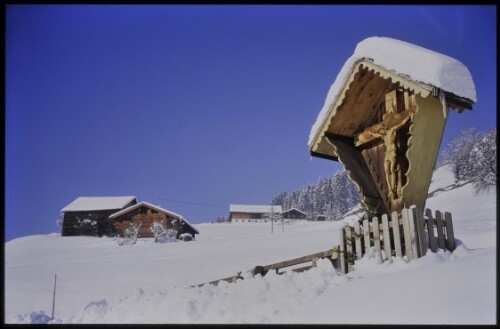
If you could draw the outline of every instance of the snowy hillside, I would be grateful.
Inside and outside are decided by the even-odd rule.
[[[120,246],[111,238],[64,237],[54,234],[22,237],[5,244],[5,322],[10,323],[47,321],[51,313],[54,273],[58,278],[54,323],[317,323],[340,324],[346,323],[491,324],[496,322],[496,196],[494,191],[475,195],[471,184],[454,186],[452,174],[447,167],[441,167],[434,174],[427,207],[452,212],[455,234],[460,244],[453,253],[441,251],[408,263],[396,258],[381,264],[367,256],[355,264],[355,271],[345,275],[338,274],[328,261],[319,262],[318,267],[303,273],[289,273],[279,276],[271,272],[264,277],[251,277],[246,271],[254,267],[329,249],[338,242],[340,222],[299,222],[282,227],[276,225],[272,236],[270,224],[202,224],[194,225],[200,232],[195,241],[156,244],[150,239],[141,240],[136,245]],[[217,286],[209,285],[192,288],[188,286],[233,275],[242,270],[245,279],[231,284],[223,282]]]

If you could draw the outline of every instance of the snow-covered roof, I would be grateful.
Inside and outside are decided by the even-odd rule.
[[[134,210],[140,207],[145,206],[147,207],[166,214],[179,219],[187,224],[192,227],[194,231],[195,231],[199,234],[198,230],[195,229],[188,220],[187,220],[181,215],[171,211],[145,201],[141,201],[141,202],[119,211],[110,215],[109,218],[115,218]]]
[[[282,213],[282,206],[280,205],[248,205],[234,204],[230,204],[230,212],[254,213],[268,213],[272,212],[277,213]]]
[[[118,197],[79,197],[65,207],[61,209],[61,212],[82,211],[114,210],[121,209],[137,198],[134,196],[120,196]]]
[[[471,75],[467,67],[459,61],[451,57],[407,42],[385,37],[370,37],[358,43],[353,55],[347,59],[330,88],[323,107],[311,129],[308,144],[310,148],[317,134],[331,109],[357,64],[362,60],[370,62],[404,79],[421,85],[421,87],[430,91],[435,87],[459,97],[464,98],[472,102],[476,102],[476,89]]]
[[[294,210],[301,213],[305,215],[307,215],[306,213],[296,208],[292,208],[288,209],[282,212],[285,213],[286,213]]]

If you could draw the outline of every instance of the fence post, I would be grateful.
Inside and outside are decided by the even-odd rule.
[[[433,215],[431,209],[426,208],[425,214],[426,212],[427,222],[427,229],[429,241],[429,246],[432,252],[436,252],[437,250],[437,243],[436,238],[434,235],[434,220]]]
[[[340,231],[339,242],[340,256],[339,254],[340,260],[341,271],[344,275],[345,274],[347,273],[345,263],[345,253],[344,234],[344,228],[341,228]]]
[[[363,255],[361,241],[361,231],[360,224],[357,220],[354,227],[355,233],[355,243],[356,255],[357,259],[361,259]]]
[[[353,266],[354,256],[352,238],[352,228],[348,225],[345,229],[346,234],[345,237],[346,246],[347,266],[347,271],[350,272],[353,270]]]
[[[407,261],[411,261],[414,257],[413,258],[412,246],[411,237],[410,224],[408,216],[407,208],[403,208],[401,213],[402,217],[403,231],[404,240],[406,256],[407,256]]]
[[[52,311],[51,318],[54,319],[55,305],[56,288],[57,276],[57,274],[55,274],[54,283],[53,298]]]
[[[381,253],[380,234],[380,230],[379,226],[378,217],[373,217],[372,221],[373,229],[374,242],[375,250],[376,254],[378,254],[380,258],[381,257]]]
[[[446,242],[446,246],[449,251],[451,251],[455,250],[456,246],[453,229],[451,213],[447,212],[444,213],[445,220],[446,234],[447,232]]]
[[[446,250],[445,243],[443,226],[443,220],[442,213],[438,210],[436,210],[436,221],[437,231],[438,245],[440,249]]]
[[[418,257],[421,257],[425,255],[427,248],[427,242],[424,234],[424,230],[422,218],[422,213],[414,206],[409,209],[412,213],[415,225],[416,230],[417,244],[418,254],[417,252]]]
[[[399,224],[399,217],[396,211],[393,211],[391,215],[393,232],[394,241],[394,245],[397,257],[401,257],[402,259],[403,255],[401,245],[401,238]]]
[[[387,214],[383,214],[382,217],[382,222],[384,245],[384,255],[383,259],[385,260],[390,259],[392,255],[390,239],[389,227]]]
[[[370,248],[370,231],[369,220],[367,219],[366,218],[363,222],[363,229],[364,239],[365,249],[365,253],[368,253]]]

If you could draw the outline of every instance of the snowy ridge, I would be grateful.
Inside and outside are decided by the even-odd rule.
[[[458,246],[454,252],[429,253],[420,259],[407,263],[395,257],[383,263],[371,254],[356,262],[354,271],[344,275],[338,273],[327,260],[318,262],[318,267],[303,273],[269,274],[253,277],[248,272],[256,265],[264,265],[328,249],[337,244],[341,222],[311,222],[299,221],[282,228],[276,225],[271,236],[269,224],[243,223],[197,224],[205,232],[196,241],[156,244],[150,239],[139,240],[136,245],[120,246],[110,238],[62,237],[53,234],[24,237],[7,242],[5,248],[5,319],[7,323],[219,323],[374,324],[492,324],[496,322],[496,191],[475,194],[472,184],[454,185],[453,175],[448,167],[440,167],[435,171],[429,192],[434,194],[425,205],[431,209],[451,212]],[[222,282],[217,286],[207,285],[192,288],[188,286],[236,274],[240,270],[244,279],[235,284]],[[55,272],[58,276],[55,319],[50,321],[53,281]]]

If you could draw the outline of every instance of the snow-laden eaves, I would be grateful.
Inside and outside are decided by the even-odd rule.
[[[270,212],[278,213],[282,213],[282,206],[280,205],[273,205],[275,206],[267,205],[248,205],[234,204],[230,204],[230,212],[254,213],[272,213]]]
[[[365,59],[393,73],[419,84],[428,89],[435,87],[459,97],[476,102],[476,89],[471,75],[467,67],[459,61],[451,57],[407,42],[385,37],[371,37],[359,42],[351,58],[347,59],[330,88],[323,107],[310,131],[308,146],[311,147],[320,129],[346,83],[354,67],[360,60]]]
[[[198,230],[196,230],[188,220],[187,220],[181,215],[171,211],[155,205],[145,201],[141,201],[141,202],[119,211],[110,215],[109,218],[113,219],[143,206],[153,209],[157,211],[171,216],[177,218],[183,222],[184,222],[190,226],[199,234]]]
[[[134,196],[120,196],[118,197],[79,197],[65,207],[61,209],[61,212],[91,211],[108,210],[115,210],[121,209],[137,198]]]

